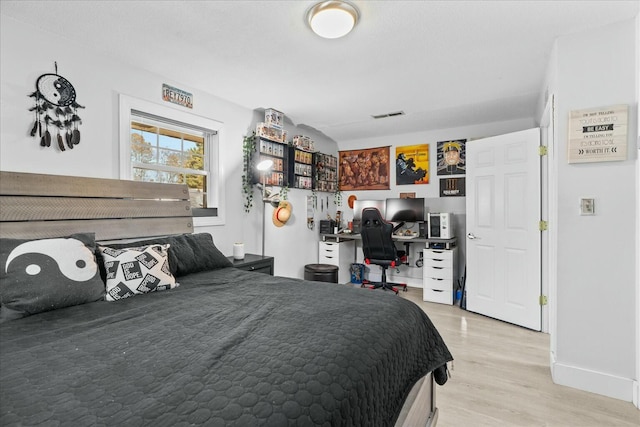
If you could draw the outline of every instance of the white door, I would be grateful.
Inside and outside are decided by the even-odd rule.
[[[540,199],[540,128],[535,128],[524,131],[466,142],[466,180],[467,194],[466,198],[467,264],[466,287],[466,308],[471,311],[539,331],[541,327],[541,308],[539,300],[541,292]]]

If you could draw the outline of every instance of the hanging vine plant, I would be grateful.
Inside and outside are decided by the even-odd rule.
[[[243,165],[242,188],[244,199],[244,208],[245,212],[249,213],[253,205],[253,196],[254,174],[255,165],[253,159],[253,154],[256,148],[255,135],[255,131],[252,134],[243,138]]]
[[[289,189],[288,185],[286,185],[282,187],[279,193],[279,196],[280,200],[286,200],[288,199],[288,195]]]

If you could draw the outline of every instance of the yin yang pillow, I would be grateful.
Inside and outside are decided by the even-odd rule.
[[[80,233],[66,237],[34,240],[12,239],[0,239],[0,322],[23,317],[46,311],[97,301],[104,298],[105,286],[100,277],[95,255],[95,233]]]

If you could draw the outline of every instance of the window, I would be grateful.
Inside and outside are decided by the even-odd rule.
[[[218,225],[224,223],[224,219],[219,215],[223,185],[219,182],[218,133],[221,123],[188,113],[127,97],[122,94],[120,105],[121,127],[120,131],[121,161],[121,178],[142,181],[168,183],[185,183],[189,186],[191,203],[194,217],[207,217],[195,219],[195,225]]]
[[[131,156],[132,179],[139,181],[146,181],[166,183],[187,183],[190,191],[191,203],[192,208],[207,208],[207,179],[206,156],[209,152],[209,142],[218,135],[212,131],[200,130],[183,126],[179,126],[162,119],[154,119],[143,113],[134,111],[130,120],[131,134],[130,148]]]

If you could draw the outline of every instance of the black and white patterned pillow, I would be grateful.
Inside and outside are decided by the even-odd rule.
[[[99,246],[99,250],[103,258],[106,274],[106,301],[114,301],[140,294],[169,289],[179,286],[169,268],[168,253],[169,244],[157,244],[143,247],[116,249],[108,247]]]
[[[167,244],[171,246],[168,251],[169,257],[169,265],[171,269],[171,273],[178,278],[182,276],[202,271],[207,271],[234,266],[216,246],[210,233],[198,233],[194,234],[186,233],[184,234],[167,236],[124,243],[112,243],[104,244],[112,248],[119,249],[133,247],[139,247],[157,244]],[[100,272],[104,280],[104,271]],[[104,264],[100,262],[101,267]]]

